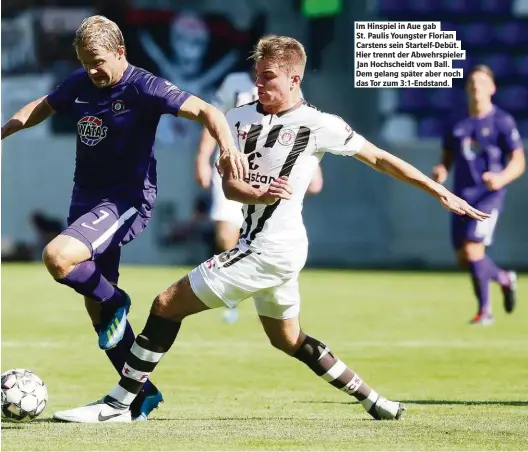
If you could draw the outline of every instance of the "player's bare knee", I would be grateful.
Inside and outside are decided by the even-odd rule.
[[[74,266],[91,258],[91,251],[84,243],[79,240],[69,236],[61,234],[52,240],[45,248],[43,252],[43,261],[50,274],[56,279],[61,279],[70,273]]]
[[[485,255],[485,247],[483,243],[475,242],[465,242],[462,246],[460,250],[460,258],[467,262],[471,262],[476,261],[482,259]]]
[[[167,290],[159,294],[155,299],[152,305],[151,312],[156,315],[165,318],[170,319],[176,313],[173,304],[174,304],[169,290],[168,288]]]
[[[305,336],[302,332],[297,335],[288,335],[272,337],[269,337],[270,342],[273,347],[291,356],[293,356],[297,351],[302,344]]]
[[[190,283],[189,278],[185,276],[166,290],[158,295],[154,301],[151,309],[151,313],[158,316],[180,322],[186,317],[210,308],[205,305],[197,298],[192,289]]]
[[[42,257],[44,263],[48,271],[54,279],[60,279],[66,276],[70,271],[72,266],[72,262],[65,256],[60,247],[55,244],[51,241],[44,249]]]

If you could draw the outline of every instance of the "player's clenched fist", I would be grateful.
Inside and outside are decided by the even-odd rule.
[[[222,177],[228,171],[234,179],[240,180],[244,180],[249,177],[249,165],[246,155],[236,150],[230,149],[230,150],[222,152],[219,159],[216,164],[217,169]]]
[[[484,172],[482,176],[482,180],[487,187],[491,191],[495,191],[499,190],[505,186],[505,181],[500,173]]]

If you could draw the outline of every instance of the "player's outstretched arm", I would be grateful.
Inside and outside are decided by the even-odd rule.
[[[233,174],[234,178],[242,180],[249,176],[249,169],[247,157],[236,149],[229,125],[224,115],[219,109],[195,96],[190,96],[181,106],[179,110],[178,116],[197,121],[204,125],[220,147],[221,156],[228,157],[229,166],[223,166],[224,169],[229,168]]]
[[[361,161],[369,165],[376,170],[387,174],[401,181],[408,183],[425,191],[440,200],[441,204],[448,210],[460,215],[465,215],[478,220],[482,220],[489,217],[489,215],[474,208],[465,201],[453,194],[443,186],[435,182],[413,166],[399,158],[379,148],[366,140],[360,150],[353,156]]]
[[[42,122],[50,116],[54,114],[54,110],[50,106],[47,101],[47,96],[44,96],[28,104],[17,112],[2,126],[1,133],[1,138],[2,140],[8,136],[13,134],[23,129],[32,127]]]

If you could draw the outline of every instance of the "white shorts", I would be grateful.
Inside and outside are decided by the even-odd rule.
[[[234,308],[242,301],[248,298],[253,297],[257,313],[262,316],[278,319],[288,319],[298,316],[300,311],[300,297],[298,283],[299,272],[281,272],[263,255],[253,251],[244,244],[239,244],[234,248],[212,258],[192,270],[188,275],[192,289],[198,298],[211,309],[222,307]]]
[[[214,221],[223,221],[232,223],[237,229],[242,226],[244,219],[242,213],[242,204],[236,201],[228,200],[225,196],[223,191],[221,178],[215,169],[212,179],[212,205],[210,217]]]

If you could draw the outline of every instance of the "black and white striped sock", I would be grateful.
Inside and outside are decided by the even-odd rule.
[[[316,339],[306,335],[306,338],[301,346],[295,354],[294,357],[303,362],[317,375],[333,386],[350,395],[354,396],[363,406],[368,411],[376,401],[379,396],[355,373],[347,367],[345,363],[335,356],[327,346]]]
[[[148,319],[145,327],[141,334],[137,337],[128,355],[122,371],[122,376],[120,381],[116,387],[109,393],[110,398],[122,405],[129,406],[135,398],[163,356],[170,348],[174,342],[181,326],[181,322],[176,322],[151,314]]]

